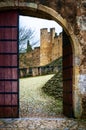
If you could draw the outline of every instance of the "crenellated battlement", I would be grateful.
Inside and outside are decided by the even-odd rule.
[[[41,29],[40,34],[40,66],[42,66],[48,64],[54,60],[60,57],[61,55],[62,57],[62,37],[57,36],[59,37],[57,37],[55,32],[55,28],[51,28],[49,33],[48,30],[49,29],[44,28],[46,29]]]
[[[55,28],[51,28],[49,33],[47,28],[44,28],[40,30],[40,47],[33,48],[35,49],[31,51],[31,52],[23,54],[23,57],[22,58],[24,59],[20,59],[20,68],[24,68],[22,67],[27,68],[33,66],[43,66],[48,64],[54,60],[57,59],[62,56],[62,35],[60,34],[57,36],[56,37]],[[28,61],[27,63],[23,61]],[[26,59],[24,58],[25,56],[26,58]],[[30,59],[30,63],[29,61]]]

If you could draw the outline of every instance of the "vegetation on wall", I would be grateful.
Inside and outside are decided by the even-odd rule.
[[[52,66],[56,67],[56,66],[60,69],[62,69],[62,57],[57,58],[59,59],[54,60],[49,64],[46,66]]]
[[[58,58],[60,59],[54,61],[49,65],[56,65],[54,66],[58,65],[60,69],[59,70],[46,84],[42,87],[43,92],[50,96],[52,96],[56,99],[62,99],[63,95],[63,91],[62,93],[63,89],[62,78],[62,58]]]
[[[47,95],[52,96],[56,99],[62,99],[63,95],[62,92],[63,94],[62,90],[63,92],[62,78],[62,71],[59,71],[56,75],[51,78],[42,88],[43,92],[45,92]]]

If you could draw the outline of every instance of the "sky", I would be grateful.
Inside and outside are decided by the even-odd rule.
[[[24,27],[31,28],[36,31],[36,39],[37,37],[40,41],[40,29],[44,28],[48,28],[48,32],[50,28],[55,28],[56,33],[59,35],[60,32],[62,32],[62,28],[59,24],[52,20],[41,19],[27,16],[20,16],[19,21],[20,28],[22,25]],[[38,43],[38,47],[40,44],[41,43]]]

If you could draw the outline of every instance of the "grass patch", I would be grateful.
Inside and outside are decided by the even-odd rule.
[[[63,97],[63,90],[62,77],[62,71],[61,70],[56,74],[46,83],[45,84],[42,88],[42,91],[48,95],[49,96],[55,97],[54,98],[59,100],[62,101]]]

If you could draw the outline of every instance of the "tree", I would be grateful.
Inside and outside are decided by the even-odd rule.
[[[27,47],[26,52],[28,52],[32,51],[32,48],[28,39],[27,43]]]
[[[39,39],[37,39],[35,30],[32,30],[32,28],[27,29],[26,27],[21,26],[19,29],[19,51],[20,53],[25,52],[26,52],[27,45],[27,41],[29,41],[29,43],[33,49],[34,45],[36,45],[39,41]]]

